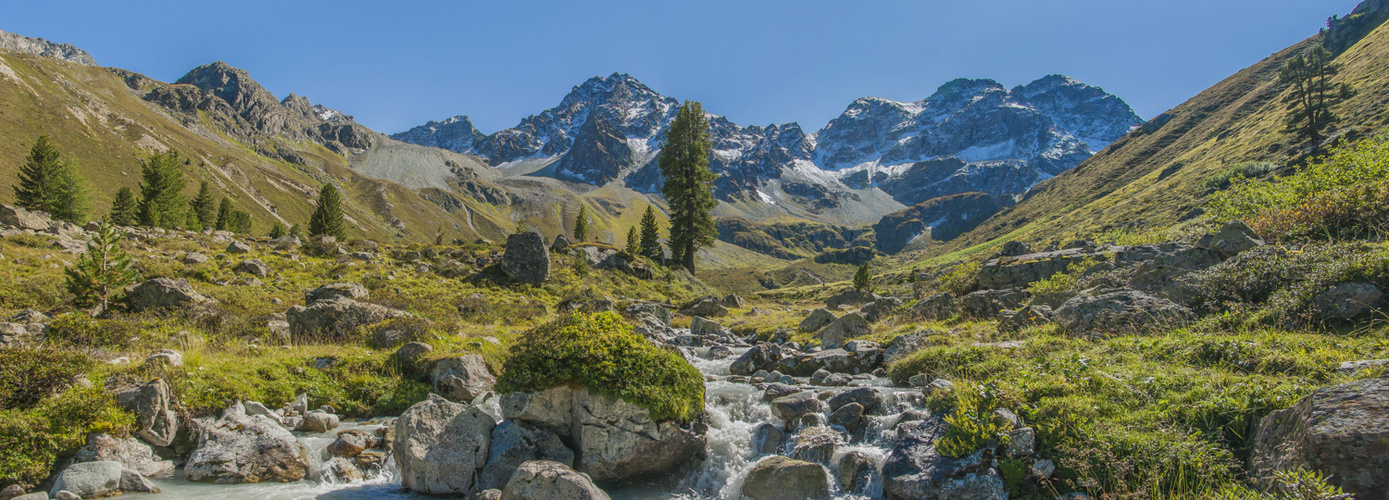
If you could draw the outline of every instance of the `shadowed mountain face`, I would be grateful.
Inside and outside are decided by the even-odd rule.
[[[1054,74],[1010,90],[991,80],[954,80],[925,100],[908,103],[878,98],[860,98],[822,130],[807,135],[797,123],[742,127],[716,115],[709,115],[713,148],[710,167],[720,175],[715,194],[723,200],[806,205],[811,211],[853,204],[853,193],[877,187],[901,204],[913,204],[935,197],[973,191],[995,195],[1023,193],[1034,184],[1070,169],[1142,122],[1122,100],[1096,87]],[[662,181],[655,160],[680,102],[658,93],[626,74],[615,74],[605,78],[593,78],[574,88],[557,106],[522,120],[518,126],[487,135],[480,134],[464,116],[431,123],[392,136],[398,140],[485,156],[492,165],[529,161],[557,162],[558,167],[533,173],[598,186],[619,182],[643,192],[658,192]]]

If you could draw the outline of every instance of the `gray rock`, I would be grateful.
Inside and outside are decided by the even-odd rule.
[[[803,392],[776,399],[771,402],[771,411],[773,415],[782,420],[789,423],[797,422],[801,416],[811,413],[819,413],[825,411],[825,403],[815,397],[814,393]]]
[[[556,237],[550,248],[551,252],[562,252],[567,249],[571,244],[565,234],[558,234]]]
[[[232,254],[242,254],[251,252],[252,250],[250,246],[240,241],[232,241],[228,246],[225,251]]]
[[[297,426],[295,430],[307,432],[320,433],[324,433],[329,431],[338,427],[339,423],[339,419],[337,415],[321,411],[314,411],[306,413]]]
[[[1354,282],[1339,285],[1316,296],[1314,300],[1314,304],[1320,317],[1329,320],[1354,320],[1369,317],[1384,304],[1384,293],[1375,285],[1370,283]]]
[[[948,318],[954,315],[957,310],[954,297],[947,293],[938,293],[919,300],[909,309],[908,314],[915,317],[925,320],[939,320]]]
[[[1005,454],[1010,457],[1023,457],[1032,455],[1035,451],[1036,434],[1034,429],[1030,427],[1023,427],[1007,432],[1009,440],[1006,447]]]
[[[203,254],[195,252],[191,252],[184,255],[182,261],[184,264],[193,265],[202,264],[208,262],[208,257]]]
[[[25,490],[20,486],[16,484],[12,484],[0,490],[0,499],[7,500],[12,500],[13,498],[25,495]],[[45,493],[44,500],[47,500]]]
[[[927,339],[933,335],[938,335],[941,333],[934,331],[920,331],[897,336],[890,341],[883,353],[884,364],[889,364],[893,363],[906,357],[927,346]]]
[[[369,298],[369,292],[367,288],[359,283],[349,282],[339,282],[326,284],[305,293],[305,304],[312,304],[320,300],[324,300],[339,297],[355,300],[364,300]]]
[[[992,289],[976,291],[966,295],[960,299],[960,307],[962,314],[972,318],[981,319],[990,319],[996,317],[1001,310],[1018,308],[1026,298],[1026,292],[1018,289]]]
[[[692,319],[690,330],[691,334],[700,336],[715,335],[722,335],[725,331],[724,326],[716,322],[697,316]]]
[[[715,317],[723,317],[728,315],[728,309],[722,304],[722,300],[714,296],[707,296],[682,308],[681,313],[690,316]]]
[[[484,358],[478,354],[468,354],[463,356],[445,359],[438,362],[432,372],[432,378],[434,391],[449,400],[462,403],[470,403],[479,396],[492,390],[496,380],[491,374]]]
[[[864,317],[856,313],[850,313],[838,318],[814,336],[821,341],[821,346],[828,349],[838,347],[850,338],[871,334],[871,325]]]
[[[522,463],[534,460],[546,460],[560,463],[572,468],[575,459],[573,451],[566,447],[560,438],[554,433],[540,429],[531,429],[508,419],[493,429],[488,460],[478,477],[476,488],[483,489],[500,489],[504,487]]]
[[[541,460],[522,462],[508,481],[500,496],[500,500],[609,500],[609,496],[595,485],[588,475],[576,471],[563,463]]]
[[[838,317],[828,309],[820,308],[812,311],[799,325],[799,330],[803,332],[816,332],[835,321]]]
[[[0,225],[8,226],[22,230],[44,231],[48,229],[53,221],[47,213],[39,211],[30,211],[20,207],[0,204]]]
[[[681,427],[674,422],[658,422],[651,420],[647,410],[623,401],[590,394],[586,391],[576,391],[573,406],[575,419],[577,463],[576,468],[599,481],[621,481],[669,471],[704,453],[706,443],[704,437]]]
[[[1106,257],[1092,248],[1079,246],[1062,250],[993,259],[984,264],[977,275],[981,289],[1017,289],[1024,288],[1029,284],[1052,276],[1058,273],[1065,272],[1070,264],[1089,258],[1102,259]]]
[[[159,308],[174,308],[192,305],[215,304],[214,300],[195,291],[186,279],[156,278],[126,288],[127,303],[131,309],[138,312]]]
[[[1052,314],[1052,320],[1074,335],[1111,335],[1137,332],[1155,328],[1176,327],[1195,319],[1196,315],[1188,308],[1168,300],[1155,297],[1133,290],[1113,290],[1094,294],[1082,294],[1067,301]]]
[[[863,409],[864,414],[874,414],[887,408],[885,396],[877,388],[869,387],[861,387],[842,392],[830,398],[827,402],[829,408],[833,411],[837,410],[846,405],[853,403],[860,405]]]
[[[1019,241],[1007,241],[1002,247],[999,253],[1002,256],[1014,257],[1033,253],[1032,248],[1029,244]]]
[[[1227,258],[1244,251],[1265,245],[1265,243],[1254,230],[1241,221],[1236,220],[1226,223],[1211,240],[1209,248]]]
[[[513,279],[519,282],[534,285],[548,280],[551,264],[549,253],[546,249],[544,239],[539,233],[529,231],[509,235],[501,262],[501,269]]]
[[[891,499],[928,498],[973,499],[1007,499],[1008,492],[999,473],[991,466],[991,460],[984,460],[981,451],[962,458],[945,457],[936,453],[935,442],[945,435],[946,426],[938,415],[927,420],[904,424],[898,428],[899,439],[882,468],[884,493]]]
[[[491,433],[497,422],[493,417],[478,407],[451,402],[432,393],[427,400],[414,405],[398,418],[395,425],[396,439],[392,451],[398,467],[403,486],[410,491],[435,495],[463,495],[473,490],[475,478],[487,460]]]
[[[191,481],[224,484],[269,482],[292,482],[304,479],[309,471],[307,451],[289,431],[264,416],[247,416],[242,405],[238,403],[223,412],[220,418],[207,424],[199,432],[197,449],[190,455],[184,469],[185,477]]]
[[[408,342],[396,350],[396,356],[398,360],[408,365],[413,365],[421,359],[425,355],[434,350],[429,344],[421,342]]]
[[[1389,449],[1383,445],[1389,441],[1389,377],[1362,380],[1318,389],[1291,408],[1273,412],[1260,421],[1253,442],[1250,459],[1250,477],[1258,481],[1268,481],[1274,472],[1302,467],[1323,472],[1329,476],[1328,482],[1363,500],[1389,500]]]
[[[827,419],[827,423],[832,426],[840,426],[853,435],[859,435],[865,422],[864,418],[864,407],[857,403],[849,403],[841,406],[833,411]]]
[[[778,345],[764,343],[752,347],[730,365],[730,373],[734,375],[751,375],[760,370],[774,370],[782,356],[782,350]]]
[[[345,483],[353,481],[359,481],[364,479],[364,475],[361,469],[343,457],[336,457],[326,461],[321,467],[319,473],[319,477],[320,481],[328,482]]]
[[[826,304],[829,309],[838,309],[842,306],[859,306],[877,300],[877,296],[871,292],[851,289],[832,296],[826,300]]]
[[[774,454],[777,452],[784,441],[785,436],[781,428],[770,423],[763,422],[758,424],[753,431],[751,439],[751,447],[754,452],[758,454]]]
[[[176,437],[179,427],[179,418],[173,407],[173,400],[169,385],[161,379],[155,379],[145,384],[127,387],[116,391],[116,400],[119,405],[137,415],[137,427],[135,436],[153,446],[164,447],[170,446]]]
[[[173,462],[159,459],[148,445],[133,438],[117,438],[105,433],[93,433],[88,435],[86,445],[79,449],[74,459],[75,463],[107,461],[119,463],[125,468],[151,478],[171,478],[175,468]]]
[[[882,297],[875,301],[864,305],[859,314],[863,316],[868,322],[873,323],[883,320],[895,313],[901,308],[904,303],[900,298],[894,297]]]
[[[269,276],[270,272],[269,266],[259,259],[250,259],[242,261],[236,268],[235,271],[251,274],[258,277],[265,277]]]
[[[499,489],[486,489],[475,494],[470,498],[473,500],[499,500],[503,492]]]
[[[743,483],[740,491],[743,496],[756,500],[806,500],[830,498],[829,487],[830,478],[827,471],[819,464],[796,460],[780,456],[770,456],[760,460],[752,467]]]
[[[374,304],[357,301],[343,297],[315,300],[307,306],[294,306],[286,312],[292,338],[298,341],[340,340],[355,334],[357,328],[393,318],[412,317],[411,313]]]
[[[659,304],[650,302],[637,302],[626,307],[623,311],[626,316],[633,319],[644,315],[649,316],[657,320],[663,326],[669,326],[672,319],[672,314],[669,309]]]
[[[150,367],[179,367],[183,366],[183,361],[181,353],[173,350],[161,350],[149,355],[144,361],[145,366]]]
[[[744,308],[746,304],[743,298],[736,294],[729,294],[722,299],[722,305],[728,308]]]
[[[800,388],[785,384],[777,383],[769,384],[765,390],[762,399],[765,401],[772,401],[776,399],[801,392],[803,391]]]
[[[327,447],[327,451],[334,456],[346,458],[352,458],[359,455],[368,448],[368,443],[361,435],[351,432],[345,432],[338,435],[336,439]]]
[[[865,490],[872,481],[872,477],[876,471],[872,459],[864,452],[853,450],[842,455],[835,465],[836,477],[843,490],[847,492],[859,492]]]
[[[705,358],[711,360],[728,358],[734,355],[734,351],[729,347],[721,345],[717,345],[710,348]]]
[[[828,465],[835,451],[840,443],[840,438],[837,432],[826,427],[807,426],[798,434],[796,443],[789,456],[793,459]]]
[[[1003,310],[999,312],[998,331],[1003,332],[1014,332],[1033,327],[1042,326],[1050,323],[1051,308],[1047,306],[1031,305],[1018,310]]]
[[[56,497],[60,491],[66,491],[76,495],[81,498],[93,498],[105,496],[121,492],[122,475],[125,469],[120,462],[110,461],[98,461],[72,464],[57,475],[49,494]]]

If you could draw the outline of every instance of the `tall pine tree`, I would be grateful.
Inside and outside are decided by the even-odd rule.
[[[574,238],[576,243],[581,243],[586,241],[588,234],[588,230],[589,224],[586,212],[586,206],[581,205],[579,213],[576,218],[573,233]]]
[[[233,205],[230,199],[224,196],[221,200],[216,214],[214,228],[219,231],[229,230],[231,226],[232,220]]]
[[[85,253],[81,254],[75,264],[65,270],[66,277],[65,288],[74,295],[76,304],[83,307],[99,305],[103,311],[108,307],[111,295],[136,279],[137,275],[131,266],[131,257],[119,246],[123,236],[109,223],[104,220],[89,242]]]
[[[636,226],[630,227],[627,234],[625,251],[634,257],[642,255],[640,237]]]
[[[196,215],[200,227],[204,228],[215,227],[217,220],[217,207],[207,181],[201,181],[199,191],[195,198],[190,201],[190,207]]]
[[[713,182],[717,176],[709,169],[711,144],[708,124],[700,102],[686,101],[670,127],[667,140],[660,153],[659,164],[664,181],[662,193],[669,204],[671,222],[669,242],[672,252],[672,259],[693,273],[695,269],[694,257],[698,248],[713,245],[717,231],[710,211],[718,204],[713,195]]]
[[[332,236],[341,241],[346,240],[346,228],[343,216],[340,193],[332,183],[325,183],[321,189],[316,209],[313,213],[309,222],[309,235],[314,236],[325,235]]]
[[[1331,79],[1339,73],[1341,65],[1334,62],[1334,55],[1322,46],[1318,45],[1303,54],[1296,55],[1285,64],[1280,74],[1280,82],[1289,86],[1289,92],[1283,99],[1289,112],[1286,121],[1286,131],[1292,133],[1301,141],[1310,142],[1314,154],[1319,151],[1324,131],[1340,120],[1331,108],[1352,96],[1354,92],[1348,83],[1331,83]]]
[[[178,155],[172,151],[153,155],[142,163],[141,199],[138,206],[138,220],[141,225],[150,227],[179,228],[186,220],[186,205],[182,192],[186,185]]]
[[[660,229],[658,223],[654,210],[649,204],[640,222],[640,249],[639,254],[647,257],[656,262],[661,262],[664,253],[659,238],[659,233]]]
[[[133,226],[138,223],[138,206],[133,190],[128,187],[122,187],[118,191],[113,201],[111,210],[109,215],[111,224],[125,226]]]
[[[18,184],[13,186],[17,205],[26,209],[46,212],[55,219],[76,223],[84,222],[88,207],[83,183],[72,166],[60,159],[61,154],[51,142],[47,134],[38,138],[32,147],[25,164],[20,167],[18,174]]]

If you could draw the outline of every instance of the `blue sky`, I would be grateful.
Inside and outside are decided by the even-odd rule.
[[[807,131],[817,130],[859,96],[875,96],[914,102],[927,96],[941,84],[956,77],[993,78],[1010,87],[1056,72],[1100,86],[1126,100],[1145,119],[1167,110],[1240,69],[1317,32],[1329,15],[1350,13],[1358,0],[1210,0],[774,1],[440,1],[369,2],[365,1],[45,1],[7,4],[0,29],[72,44],[90,51],[101,65],[127,68],[169,82],[196,66],[220,59],[245,70],[279,97],[294,92],[357,117],[358,122],[387,133],[457,114],[468,114],[482,131],[490,133],[554,105],[573,86],[590,77],[625,71],[670,97],[703,101],[705,109],[744,125],[799,121]]]

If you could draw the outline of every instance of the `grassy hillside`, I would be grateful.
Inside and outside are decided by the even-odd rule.
[[[1139,230],[1168,227],[1203,205],[1212,191],[1205,182],[1243,163],[1258,161],[1284,166],[1302,161],[1306,151],[1284,129],[1285,106],[1280,102],[1286,88],[1278,83],[1279,70],[1288,58],[1322,41],[1318,35],[1279,52],[1239,72],[1153,120],[1114,143],[1073,170],[1036,186],[1020,204],[990,219],[974,231],[933,253],[939,254],[981,244],[1016,239],[1037,242],[1060,241],[1120,228]],[[1336,61],[1345,66],[1337,80],[1351,83],[1359,93],[1336,110],[1344,118],[1333,137],[1363,137],[1385,126],[1389,117],[1389,27],[1380,26],[1338,55]]]

